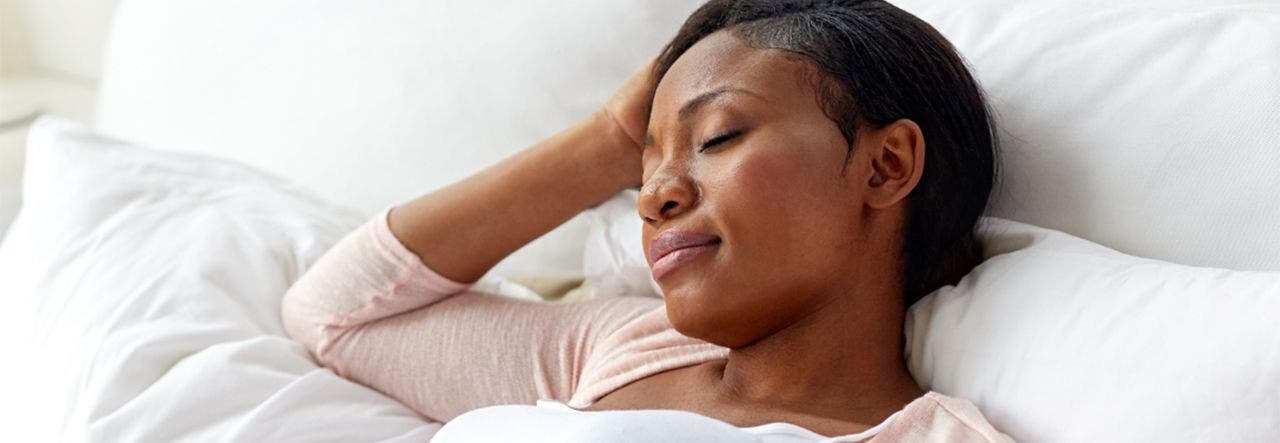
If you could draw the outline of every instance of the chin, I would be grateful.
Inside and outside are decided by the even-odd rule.
[[[737,314],[726,308],[725,303],[718,303],[694,295],[687,297],[668,298],[666,306],[668,318],[674,329],[683,335],[720,346],[731,348],[744,346],[754,341],[757,337],[752,332],[755,328],[751,325],[756,322],[748,316]]]
[[[707,310],[705,300],[698,300],[698,295],[690,295],[682,290],[664,291],[666,299],[666,310],[668,318],[673,327],[683,335],[708,341],[706,337],[711,329],[710,325],[716,323],[715,315]]]

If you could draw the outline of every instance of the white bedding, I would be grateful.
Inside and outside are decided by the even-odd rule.
[[[311,362],[304,348],[285,337],[279,321],[279,297],[310,263],[365,217],[330,205],[289,183],[236,163],[173,152],[148,150],[99,138],[67,122],[44,120],[33,127],[26,168],[23,208],[0,249],[0,334],[7,357],[0,374],[5,440],[147,442],[202,441],[426,441],[439,428],[383,394],[339,377]]]
[[[0,394],[0,428],[14,441],[423,441],[438,428],[386,397],[317,367],[278,328],[278,295],[327,247],[365,218],[242,164],[123,146],[53,122],[29,153],[24,209],[0,249]],[[99,122],[119,133],[254,164],[323,190],[323,199],[376,205],[398,201],[455,179],[537,139],[597,106],[628,72],[651,55],[698,1],[658,2],[513,2],[502,7],[504,20],[559,23],[550,30],[488,20],[490,10],[465,2],[394,1],[373,9],[348,2],[127,0],[122,3],[104,77]],[[973,64],[1002,120],[1006,175],[993,203],[993,214],[1064,230],[1128,253],[1188,264],[1280,271],[1276,167],[1277,87],[1280,9],[1269,0],[1022,1],[948,2],[905,0],[897,3],[937,26]],[[1136,291],[1097,312],[1132,316],[1096,317],[1055,307],[1053,298],[1019,300],[1022,286],[981,298],[940,297],[915,312],[914,336],[930,353],[914,352],[912,368],[979,405],[992,422],[1018,439],[1076,441],[1053,427],[1070,425],[1077,435],[1122,426],[1146,440],[1273,441],[1280,431],[1275,371],[1280,360],[1269,320],[1277,316],[1273,285],[1252,292],[1163,289],[1201,303],[1218,294],[1237,303],[1215,309],[1170,298],[1149,306]],[[1052,368],[1101,342],[1112,346],[1083,362],[1112,373],[1084,386],[1033,368]],[[1053,383],[1076,398],[1104,399],[1109,410],[1051,395],[1026,380]],[[528,258],[525,265],[574,254],[576,237]],[[1107,273],[1098,273],[1142,290],[1158,273]],[[1150,398],[1153,391],[1163,396],[1158,404],[1184,415],[1121,408]],[[1044,333],[1073,323],[1091,326],[1069,336]],[[1113,293],[1058,283],[1053,292]],[[642,291],[647,279],[637,278],[607,282]],[[1010,319],[1038,336],[997,329]],[[969,352],[980,347],[1013,350],[997,355]],[[1186,271],[1209,282],[1214,270]],[[1163,353],[1148,361],[1132,349]],[[1034,370],[1019,374],[1010,361]]]
[[[235,162],[182,153],[151,150],[105,139],[71,123],[44,119],[33,128],[22,197],[27,202],[0,249],[0,347],[13,356],[0,373],[6,429],[23,441],[426,441],[440,428],[392,399],[315,365],[302,346],[285,337],[279,318],[280,295],[334,243],[368,217],[330,205],[294,184]],[[1016,439],[1038,441],[1165,441],[1185,438],[1203,441],[1273,440],[1280,432],[1277,390],[1280,349],[1270,337],[1279,312],[1280,274],[1188,267],[1132,257],[1053,231],[1014,223],[987,233],[985,240],[994,257],[953,288],[944,288],[912,308],[908,336],[912,373],[940,392],[974,401],[993,424]],[[531,296],[500,279],[481,281],[486,291],[512,296]],[[1132,418],[1153,415],[1138,424]]]

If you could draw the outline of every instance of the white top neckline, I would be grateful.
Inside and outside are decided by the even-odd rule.
[[[862,441],[877,434],[890,424],[902,411],[897,411],[878,424],[858,433],[833,436],[826,436],[795,424],[784,422],[774,422],[748,427],[736,427],[756,435],[767,434],[799,434],[807,438],[818,439],[822,441],[847,441],[851,439],[855,441]],[[544,399],[538,399],[535,406],[581,413],[606,412],[608,411],[586,411],[573,408],[560,401]],[[706,417],[713,420],[720,421],[712,417]]]

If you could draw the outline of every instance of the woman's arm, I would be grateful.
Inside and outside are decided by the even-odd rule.
[[[633,380],[669,369],[723,357],[728,350],[678,334],[668,321],[661,300],[638,297],[613,297],[577,303],[539,303],[465,291],[466,284],[446,279],[424,265],[389,232],[385,210],[330,248],[284,295],[281,314],[285,330],[319,362],[340,375],[380,391],[432,419],[443,422],[474,408],[499,404],[531,404],[538,398],[560,400],[579,408]],[[452,255],[463,256],[466,251],[453,251]]]
[[[601,111],[547,139],[466,179],[393,208],[389,220],[391,231],[430,268],[453,281],[474,282],[507,255],[566,221],[584,209],[594,206],[620,191],[638,184],[641,171],[639,149],[607,113]]]
[[[587,118],[547,139],[466,179],[393,208],[389,218],[391,231],[430,268],[453,281],[475,282],[503,258],[584,210],[627,188],[639,185],[642,172],[640,148],[645,133],[652,96],[652,72],[655,60],[632,74],[601,109]]]

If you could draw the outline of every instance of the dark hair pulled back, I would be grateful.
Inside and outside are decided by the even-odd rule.
[[[681,54],[708,35],[724,29],[754,47],[785,50],[815,65],[823,75],[815,85],[826,114],[837,123],[849,146],[846,165],[856,143],[859,127],[882,127],[901,119],[910,119],[920,126],[926,142],[925,167],[919,185],[909,194],[903,258],[904,306],[909,307],[925,295],[945,285],[955,283],[982,260],[982,250],[972,231],[985,208],[994,183],[996,150],[995,125],[980,88],[951,44],[935,29],[918,18],[886,2],[870,0],[712,0],[697,9],[660,53],[655,68],[653,89]]]

